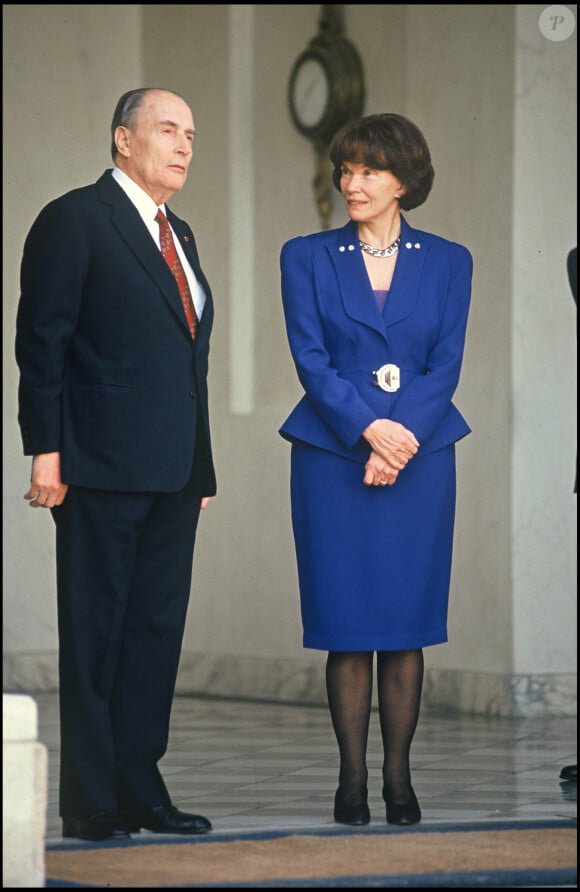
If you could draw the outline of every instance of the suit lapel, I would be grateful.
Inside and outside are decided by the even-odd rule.
[[[421,240],[420,234],[407,225],[406,221],[402,217],[401,241],[394,273],[383,314],[384,323],[387,327],[405,318],[414,311],[418,299],[421,276],[428,248]]]
[[[204,332],[209,332],[213,318],[213,301],[210,286],[201,268],[194,238],[189,227],[172,213],[166,205],[168,218],[194,273],[205,293],[206,299],[204,309],[198,327],[197,338],[201,337]]]
[[[389,327],[408,316],[415,309],[423,267],[428,248],[421,243],[420,236],[401,217],[401,243],[391,286],[383,314],[379,313],[358,243],[357,226],[351,221],[336,234],[336,238],[328,244],[328,251],[337,273],[345,310],[352,319],[368,326],[386,336]]]
[[[110,175],[106,172],[98,182],[100,196],[103,201],[112,207],[111,221],[137,260],[147,271],[159,288],[163,296],[183,326],[185,331],[189,332],[175,280],[161,253],[154,243],[136,208]]]
[[[328,243],[327,249],[336,271],[345,311],[353,320],[373,328],[384,335],[384,324],[378,310],[366,271],[359,247],[356,224],[349,222],[344,228],[338,231],[332,241]]]

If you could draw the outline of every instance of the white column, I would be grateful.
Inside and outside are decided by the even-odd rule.
[[[254,202],[254,152],[253,148],[254,128],[253,99],[254,5],[229,5],[229,73],[229,178],[231,202],[229,209],[229,248],[230,252],[229,275],[229,396],[231,413],[238,415],[250,415],[254,408],[254,249],[255,235],[253,214]]]
[[[47,749],[37,741],[37,707],[35,701],[28,695],[3,694],[3,888],[22,888],[45,887],[45,866],[44,855],[48,785]]]

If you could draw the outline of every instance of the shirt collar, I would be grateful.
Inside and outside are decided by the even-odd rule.
[[[143,219],[149,221],[154,220],[157,213],[158,207],[151,197],[133,180],[123,171],[115,166],[112,172],[112,176],[125,192],[136,207]],[[160,209],[166,214],[165,206],[161,204]]]

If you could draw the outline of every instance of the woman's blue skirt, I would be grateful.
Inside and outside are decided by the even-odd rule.
[[[456,496],[455,444],[426,455],[417,454],[399,474],[394,486],[376,487],[363,484],[364,467],[355,461],[300,443],[293,443],[291,459],[291,498],[293,530],[296,550],[304,647],[325,650],[360,651],[388,651],[412,649],[447,642],[447,622]]]

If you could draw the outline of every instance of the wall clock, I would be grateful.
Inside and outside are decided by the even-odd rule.
[[[307,47],[297,58],[292,67],[288,83],[288,104],[293,124],[300,133],[311,141],[316,154],[316,173],[314,183],[315,194],[323,227],[328,228],[330,215],[332,192],[331,172],[328,167],[327,150],[333,136],[340,127],[362,114],[365,96],[364,74],[360,57],[355,47],[345,36],[338,7],[333,5],[323,5],[319,25],[319,32],[310,41]]]

